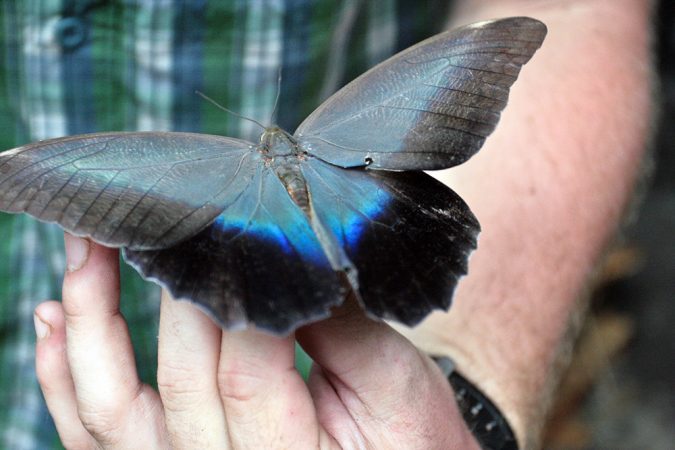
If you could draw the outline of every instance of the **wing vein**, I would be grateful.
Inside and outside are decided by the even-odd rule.
[[[9,180],[17,177],[21,173],[35,166],[50,160],[74,151],[80,150],[88,146],[98,144],[96,143],[88,143],[81,146],[63,151],[53,155],[51,155],[46,158],[37,160],[23,167],[18,171],[0,181],[0,187]],[[38,175],[29,182],[30,184],[39,177],[56,169],[75,162],[81,158],[75,158],[58,165]],[[26,153],[30,150],[41,148],[41,146],[27,148],[24,152],[18,153],[15,156]],[[106,148],[108,141],[103,144],[107,144],[103,148],[87,156],[94,155],[106,150]]]
[[[85,216],[86,216],[97,201],[103,194],[108,188],[119,174],[117,171],[113,176],[99,191],[95,198],[90,202],[85,211],[81,214],[79,218],[73,227],[73,230],[77,229]],[[97,229],[101,219],[95,224],[97,225],[93,228],[94,232]]]
[[[41,210],[39,214],[36,214],[36,217],[42,217],[47,209],[63,190],[66,186],[70,184],[70,183],[74,177],[78,172],[77,170],[71,174],[58,190],[54,193]],[[34,199],[31,199],[31,203],[32,201]]]
[[[170,228],[163,232],[153,241],[151,245],[155,245],[186,220],[208,204],[212,204],[211,202],[218,197],[224,192],[233,184],[240,172],[243,165],[243,161],[249,156],[248,152],[242,155],[234,174],[222,188],[211,196],[208,200],[204,201],[202,205],[193,209],[175,222]],[[221,212],[224,210],[241,196],[240,192],[230,204],[222,206]]]
[[[143,192],[143,194],[135,203],[131,209],[120,222],[113,231],[110,235],[111,238],[119,231],[127,220],[133,213],[144,199],[148,197],[149,193],[160,183],[173,168],[173,165],[163,172],[159,177],[150,187]],[[136,228],[136,229],[140,228],[143,223],[154,209],[159,201],[160,200],[156,200],[148,209],[143,215]]]

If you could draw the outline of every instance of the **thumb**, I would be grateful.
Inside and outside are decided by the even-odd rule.
[[[462,418],[448,382],[434,362],[415,348],[410,342],[382,321],[370,320],[365,314],[352,295],[329,319],[301,328],[297,333],[297,340],[315,362],[309,385],[316,402],[320,422],[340,443],[352,440],[345,433],[361,433],[376,448],[473,448],[470,444],[472,437]],[[351,420],[355,427],[344,427]]]

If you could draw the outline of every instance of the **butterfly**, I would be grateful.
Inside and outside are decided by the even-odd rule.
[[[125,260],[145,278],[163,286],[177,299],[189,300],[203,309],[223,328],[232,330],[252,326],[274,334],[286,334],[304,324],[327,317],[351,290],[369,316],[415,325],[434,309],[448,309],[458,279],[466,273],[468,256],[475,247],[480,225],[461,197],[423,171],[459,165],[476,153],[496,126],[520,69],[540,46],[546,34],[545,24],[530,18],[518,17],[477,23],[431,37],[381,63],[345,86],[316,109],[292,134],[275,126],[266,128],[256,143],[229,137],[179,132],[108,132],[49,139],[0,153],[0,210],[12,213],[24,212],[44,222],[54,222],[70,233],[90,238],[106,246],[122,248]]]

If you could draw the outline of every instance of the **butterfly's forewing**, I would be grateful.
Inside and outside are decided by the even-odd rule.
[[[468,254],[475,248],[479,224],[467,206],[456,193],[423,172],[399,172],[373,171],[360,168],[340,169],[317,159],[311,159],[303,165],[303,172],[308,182],[316,226],[325,230],[324,245],[328,252],[345,256],[357,271],[348,275],[367,312],[376,317],[394,319],[409,325],[416,324],[433,309],[447,309],[458,278],[466,273]]]
[[[167,249],[145,251],[125,250],[126,260],[148,278],[157,280],[169,290],[175,298],[188,299],[198,304],[215,318],[217,322],[228,329],[242,328],[248,323],[277,334],[284,334],[304,323],[328,316],[330,307],[342,302],[343,296],[337,274],[332,268],[304,213],[291,199],[273,170],[260,164],[252,181],[233,203],[227,206],[215,222],[192,238]]]
[[[492,132],[507,101],[509,89],[518,76],[520,69],[540,46],[546,33],[545,25],[534,19],[518,17],[473,24],[435,36],[389,59],[357,78],[325,102],[300,125],[295,134],[301,144],[309,153],[338,166],[349,167],[368,165],[372,168],[400,170],[420,170],[445,168],[465,162],[481,147],[486,137]]]
[[[104,133],[46,140],[0,154],[0,209],[9,212],[25,212],[43,221],[57,223],[66,230],[77,235],[90,237],[109,246],[122,246],[136,249],[163,248],[174,244],[206,227],[249,183],[255,172],[250,144],[244,141],[223,137],[184,133]]]

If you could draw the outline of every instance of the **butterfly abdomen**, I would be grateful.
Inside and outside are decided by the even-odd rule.
[[[310,207],[309,202],[309,198],[306,181],[297,163],[294,164],[292,160],[297,158],[294,156],[282,158],[277,158],[275,162],[275,172],[281,181],[289,195],[295,204],[302,209],[305,214],[309,216]]]

